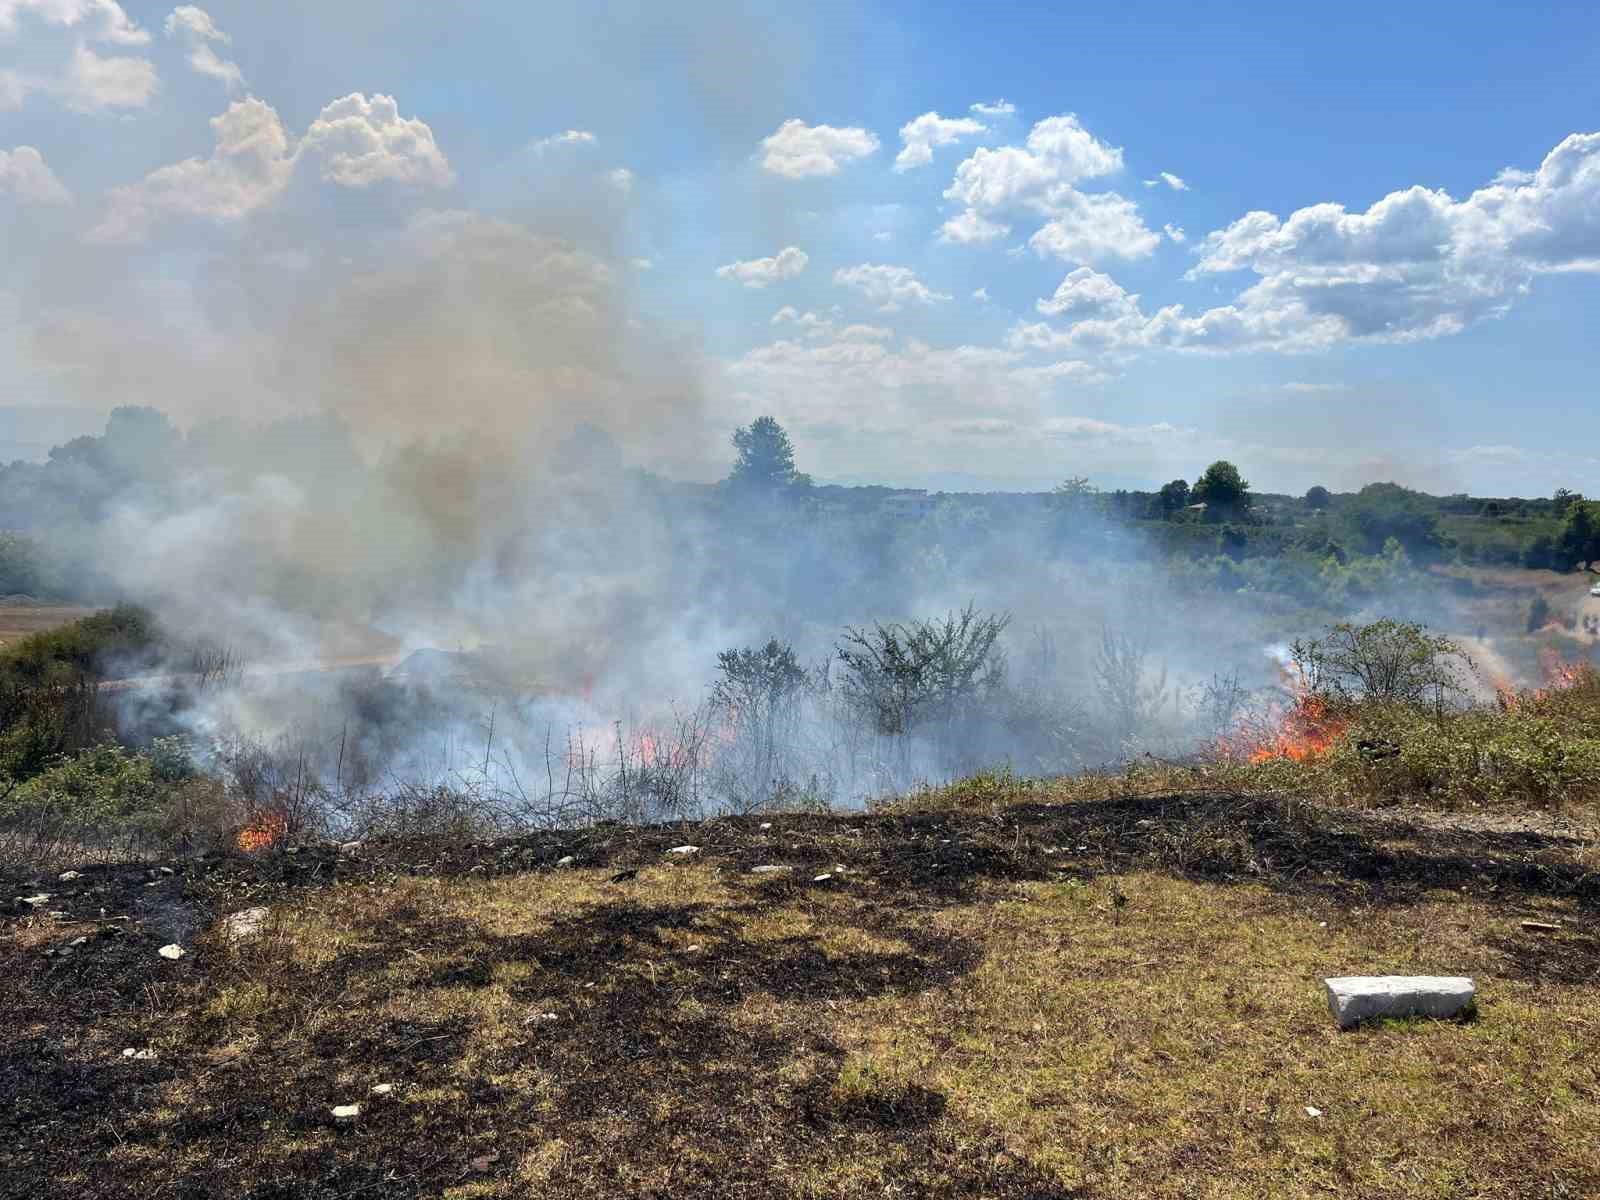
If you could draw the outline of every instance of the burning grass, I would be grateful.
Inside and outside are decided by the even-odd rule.
[[[1460,831],[1228,796],[1049,803],[1051,788],[998,778],[948,790],[945,810],[624,828],[471,845],[375,844],[358,857],[310,849],[196,863],[170,885],[214,913],[269,902],[273,913],[258,940],[231,942],[214,925],[179,963],[161,961],[139,918],[121,935],[96,939],[98,908],[141,913],[147,874],[95,870],[60,900],[66,920],[30,916],[2,927],[11,1033],[0,1067],[0,1171],[19,1191],[112,1195],[791,1196],[1241,1197],[1537,1197],[1592,1195],[1599,1185],[1600,940],[1593,842]],[[1338,1034],[1318,994],[1324,974],[1391,970],[1473,973],[1483,1001],[1475,1023],[1406,1024]],[[93,941],[68,959],[41,954],[82,932]],[[337,1123],[332,1106],[361,1103],[355,1122]],[[688,860],[662,853],[683,841],[703,847]],[[1530,935],[1526,918],[1560,927]]]

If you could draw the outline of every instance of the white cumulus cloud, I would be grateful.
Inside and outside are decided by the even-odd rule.
[[[940,240],[968,244],[992,241],[1010,231],[1009,219],[1023,214],[1042,221],[1027,243],[1038,255],[1073,262],[1090,262],[1109,257],[1136,258],[1151,254],[1161,237],[1146,227],[1134,203],[1114,191],[1081,191],[1078,184],[1122,170],[1122,151],[1101,141],[1083,127],[1073,114],[1050,117],[1034,125],[1023,146],[981,147],[960,164],[944,197],[963,206],[962,211],[942,224]]]
[[[9,152],[0,150],[0,194],[11,193],[21,200],[38,204],[65,204],[71,201],[70,192],[53,173],[38,150],[32,146],[22,145]]]
[[[1007,224],[992,221],[972,209],[967,209],[942,223],[939,233],[939,241],[958,244],[984,244],[1009,234],[1011,227]]]
[[[899,134],[904,145],[894,161],[894,171],[903,172],[931,163],[933,147],[956,144],[961,138],[986,132],[988,127],[980,121],[970,118],[945,118],[931,111],[918,116],[900,128]]]
[[[1315,352],[1346,342],[1404,343],[1446,336],[1505,313],[1545,273],[1600,273],[1600,136],[1600,132],[1572,134],[1549,152],[1536,171],[1508,169],[1463,200],[1420,186],[1391,193],[1359,212],[1334,203],[1311,204],[1284,219],[1266,211],[1251,212],[1200,240],[1188,279],[1247,272],[1256,278],[1228,303],[1193,313],[1179,303],[1146,315],[1131,296],[1113,311],[1081,312],[1071,305],[1055,312],[1056,298],[1039,304],[1044,314],[1068,318],[1069,324],[1019,324],[1008,336],[1012,348],[1043,351],[1167,349],[1200,353],[1256,351]]]
[[[113,0],[0,0],[0,45],[9,46],[4,55],[10,62],[0,69],[0,110],[18,108],[33,94],[49,96],[75,112],[138,108],[147,105],[159,87],[159,75],[150,60],[136,55],[98,52],[96,46],[127,48],[149,44],[150,36]]]
[[[1248,270],[1259,278],[1229,306],[1244,320],[1287,330],[1323,331],[1321,340],[1412,341],[1452,334],[1478,321],[1503,314],[1540,274],[1600,271],[1600,133],[1571,134],[1550,152],[1536,171],[1507,171],[1460,202],[1443,191],[1416,186],[1389,194],[1360,213],[1333,203],[1310,205],[1284,218],[1256,211],[1206,236],[1197,247],[1198,261],[1190,277]]]
[[[449,186],[454,180],[453,172],[435,142],[431,128],[418,118],[401,118],[395,98],[377,93],[370,98],[355,92],[325,107],[308,129],[297,153],[312,153],[320,159],[323,178],[345,187],[362,188],[387,182],[438,187]]]
[[[314,161],[323,180],[346,188],[363,189],[386,183],[438,187],[448,186],[454,177],[428,126],[420,120],[401,118],[392,97],[356,93],[327,105],[295,146],[273,107],[253,97],[235,102],[210,122],[216,143],[209,156],[191,158],[154,170],[138,183],[113,189],[105,218],[89,235],[95,241],[137,240],[145,235],[160,214],[169,213],[202,218],[221,224],[237,221],[272,203],[284,192],[301,161]]]
[[[1039,300],[1036,304],[1038,311],[1046,315],[1072,317],[1076,319],[1118,317],[1138,312],[1138,296],[1129,294],[1109,276],[1087,267],[1080,267],[1067,274],[1051,298]]]
[[[761,164],[764,170],[791,179],[834,175],[845,165],[875,153],[879,147],[878,138],[868,130],[855,127],[810,126],[798,119],[788,119],[776,131],[761,142],[763,153]]]
[[[189,48],[188,60],[192,69],[201,74],[217,79],[234,91],[241,90],[244,85],[242,73],[238,65],[219,56],[213,45],[230,45],[231,38],[216,26],[212,18],[204,9],[191,5],[183,5],[173,10],[166,19],[164,29],[168,37],[180,39]]]
[[[833,283],[857,291],[881,312],[890,313],[898,311],[907,304],[927,305],[950,300],[951,295],[934,291],[918,279],[911,269],[901,266],[864,263],[835,271]]]
[[[749,288],[763,288],[773,283],[796,277],[804,271],[810,257],[798,247],[790,246],[782,249],[776,255],[757,259],[733,262],[717,268],[715,273],[718,278],[734,280]]]

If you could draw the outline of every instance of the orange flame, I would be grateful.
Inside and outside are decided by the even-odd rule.
[[[1556,651],[1547,649],[1540,652],[1540,664],[1544,685],[1540,690],[1540,695],[1546,695],[1552,692],[1570,689],[1581,681],[1589,667],[1587,663],[1564,661]]]
[[[1316,758],[1330,750],[1350,724],[1349,719],[1332,711],[1326,698],[1311,691],[1305,679],[1286,670],[1283,677],[1293,697],[1287,705],[1274,705],[1265,715],[1246,720],[1239,728],[1219,739],[1217,749],[1221,756],[1255,765],[1279,759],[1301,762]]]
[[[1578,687],[1593,676],[1595,669],[1591,663],[1564,660],[1557,651],[1548,648],[1540,651],[1539,657],[1542,685],[1536,688],[1520,690],[1503,680],[1495,680],[1498,705],[1502,711],[1514,711],[1526,704],[1538,704],[1557,694]]]
[[[262,814],[243,828],[237,835],[236,842],[238,849],[247,853],[252,853],[268,849],[287,833],[288,823],[285,815],[278,812],[268,812]]]

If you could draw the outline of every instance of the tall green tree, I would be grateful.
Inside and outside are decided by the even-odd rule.
[[[1331,505],[1332,496],[1328,489],[1320,485],[1309,488],[1305,495],[1304,501],[1308,507],[1314,511],[1324,511]]]
[[[1158,494],[1157,503],[1162,516],[1167,517],[1185,508],[1190,502],[1190,488],[1186,480],[1180,478],[1163,485]]]
[[[793,446],[788,434],[777,420],[769,416],[758,417],[751,425],[734,430],[731,441],[737,452],[737,459],[728,480],[729,485],[740,489],[775,494],[810,485],[810,477],[796,471]]]
[[[1220,521],[1239,516],[1250,508],[1252,501],[1248,484],[1234,464],[1225,460],[1218,460],[1210,465],[1195,484],[1190,493],[1190,502],[1207,504],[1207,520]]]

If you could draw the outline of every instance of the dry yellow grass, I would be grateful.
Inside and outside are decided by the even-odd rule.
[[[61,605],[35,604],[31,605],[0,605],[0,646],[40,632],[46,632],[89,616],[99,610],[88,607]]]

